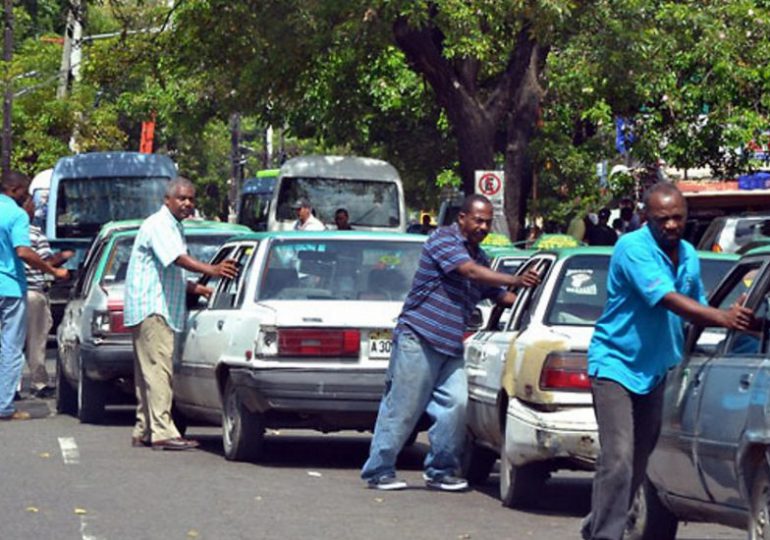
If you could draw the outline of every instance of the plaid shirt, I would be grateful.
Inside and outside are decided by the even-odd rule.
[[[30,243],[30,247],[43,259],[49,259],[53,254],[48,239],[42,232],[41,228],[31,224],[29,229]],[[39,291],[46,291],[52,278],[48,276],[42,271],[32,267],[25,263],[24,266],[27,284],[29,290]]]
[[[173,330],[181,332],[184,327],[186,288],[185,274],[182,268],[173,263],[178,257],[188,253],[182,225],[164,204],[160,210],[146,219],[142,224],[134,242],[126,276],[124,317],[126,326],[134,326],[140,324],[147,317],[154,314],[163,316]]]

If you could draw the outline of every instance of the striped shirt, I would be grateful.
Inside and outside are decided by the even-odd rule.
[[[457,224],[441,227],[432,233],[424,246],[411,289],[407,297],[396,328],[396,334],[405,325],[438,352],[452,356],[463,356],[463,336],[471,313],[481,298],[497,299],[506,292],[504,288],[488,286],[469,280],[456,271],[457,267],[469,261],[489,267],[489,260],[480,248],[472,258],[468,243],[461,233]]]
[[[31,224],[29,228],[30,246],[42,259],[49,259],[53,254],[48,239],[43,233],[40,227]],[[49,284],[52,279],[42,271],[32,267],[25,263],[24,266],[28,289],[40,292],[46,290]]]
[[[159,211],[149,217],[142,223],[133,245],[126,276],[124,317],[126,326],[134,326],[140,324],[147,317],[154,314],[162,316],[173,330],[181,332],[184,327],[186,288],[185,274],[182,268],[173,262],[180,256],[188,253],[182,225],[164,204]]]

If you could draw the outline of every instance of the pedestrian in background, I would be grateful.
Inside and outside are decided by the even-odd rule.
[[[594,246],[612,246],[617,242],[618,236],[614,229],[609,226],[610,210],[606,208],[602,208],[598,213],[598,223],[587,231],[587,244]]]
[[[174,333],[183,331],[185,323],[186,293],[210,296],[211,290],[192,281],[185,281],[183,270],[232,279],[238,274],[235,261],[226,260],[212,266],[189,256],[181,222],[193,214],[195,206],[195,188],[188,179],[178,177],[168,183],[163,206],[142,223],[133,245],[125,283],[125,326],[131,327],[134,352],[134,379],[137,402],[136,420],[132,436],[132,447],[151,446],[157,450],[188,450],[198,446],[198,442],[182,438],[171,417]]]
[[[353,230],[349,222],[349,216],[348,211],[344,208],[340,208],[335,211],[335,215],[334,220],[338,230]]]
[[[467,481],[457,476],[465,435],[465,411],[467,400],[467,381],[463,366],[463,338],[471,312],[481,298],[490,298],[503,305],[511,305],[516,296],[502,286],[529,287],[539,283],[537,273],[529,272],[521,276],[514,276],[489,270],[489,261],[479,246],[490,231],[494,209],[488,198],[478,195],[470,195],[464,201],[455,224],[440,228],[429,236],[422,251],[417,271],[395,328],[393,348],[386,377],[385,393],[381,401],[368,458],[360,474],[370,488],[385,490],[405,489],[408,485],[396,476],[395,466],[397,455],[425,411],[434,421],[428,432],[430,449],[425,459],[424,479],[428,488],[449,491],[467,490]]]
[[[638,230],[621,236],[614,248],[608,275],[608,297],[603,313],[597,322],[588,352],[588,366],[601,449],[594,478],[590,513],[583,521],[581,532],[583,539],[600,540],[620,540],[623,535],[631,502],[644,477],[647,464],[660,432],[665,381],[668,370],[681,361],[684,342],[683,319],[702,325],[744,330],[752,323],[752,312],[736,304],[728,310],[713,309],[706,304],[697,253],[692,245],[682,239],[687,215],[686,201],[676,187],[667,183],[658,183],[647,191],[643,200],[649,222]]]
[[[293,227],[294,230],[315,231],[322,231],[326,230],[325,225],[313,215],[313,208],[309,201],[305,198],[299,198],[291,207],[296,210],[297,219]]]
[[[30,247],[29,216],[20,206],[26,198],[30,180],[23,174],[13,171],[3,176],[0,186],[0,399],[0,420],[24,420],[30,417],[28,412],[15,410],[14,397],[21,378],[24,361],[23,347],[26,339],[27,317],[27,307],[26,296],[27,286],[23,263],[50,274],[59,279],[66,279],[69,275],[68,270],[55,268],[37,255]]]
[[[33,396],[40,398],[49,398],[54,396],[55,388],[49,384],[49,379],[45,364],[45,354],[48,335],[53,323],[48,294],[50,283],[49,279],[44,272],[26,263],[24,265],[27,287],[27,319],[26,358],[31,380],[30,390]],[[47,238],[39,227],[32,223],[35,213],[34,197],[27,195],[23,207],[30,219],[29,235],[31,249],[42,259],[54,267],[59,267],[74,255],[74,251],[66,250],[54,254],[51,249]]]

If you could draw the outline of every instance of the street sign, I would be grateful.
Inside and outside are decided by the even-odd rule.
[[[504,171],[491,171],[477,170],[475,173],[475,181],[474,185],[476,194],[483,195],[489,199],[493,206],[493,223],[491,232],[503,234],[508,238],[507,223],[504,213]]]

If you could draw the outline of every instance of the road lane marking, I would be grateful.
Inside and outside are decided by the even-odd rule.
[[[104,537],[96,536],[87,532],[88,523],[89,519],[84,516],[80,516],[80,520],[81,524],[80,531],[82,540],[105,540]]]
[[[75,464],[79,464],[79,450],[73,437],[59,437],[58,440],[62,456],[64,463],[70,465]]]

